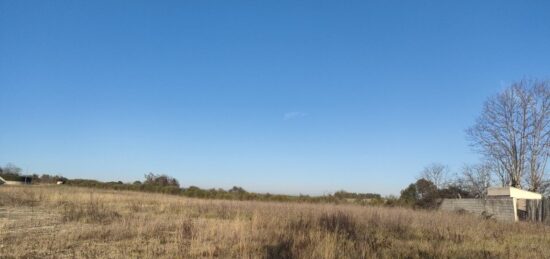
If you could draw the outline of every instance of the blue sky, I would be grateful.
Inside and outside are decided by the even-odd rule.
[[[0,1],[0,164],[15,163],[30,173],[56,173],[72,178],[133,181],[142,178],[146,172],[166,173],[175,177],[185,186],[228,188],[235,185],[259,192],[320,194],[340,190],[396,194],[416,177],[425,165],[435,162],[447,164],[456,172],[465,163],[475,163],[479,158],[469,147],[464,132],[480,113],[483,101],[513,81],[528,77],[548,79],[550,71],[550,4],[546,1],[394,1]]]

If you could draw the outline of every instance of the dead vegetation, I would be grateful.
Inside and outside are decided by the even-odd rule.
[[[434,211],[416,211],[400,208],[365,207],[346,205],[283,203],[248,201],[225,201],[192,199],[160,194],[99,190],[59,186],[34,186],[14,187],[2,186],[0,190],[0,258],[22,257],[27,258],[153,258],[199,258],[203,257],[238,258],[450,258],[543,258],[550,254],[550,227],[526,223],[512,224],[496,222],[465,214],[450,214]]]

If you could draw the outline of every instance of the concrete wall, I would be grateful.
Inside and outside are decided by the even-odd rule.
[[[10,181],[6,180],[0,176],[0,185],[4,184],[7,185],[21,185],[25,183],[26,182],[16,181]],[[30,184],[30,181],[29,182]]]
[[[490,215],[497,220],[513,222],[516,220],[516,216],[514,208],[514,202],[513,198],[497,198],[493,199],[490,198],[486,199],[444,199],[440,206],[440,210],[447,211],[458,211],[462,210],[476,214],[480,215],[483,213]]]
[[[523,199],[516,199],[516,205],[518,210],[527,211],[527,200]]]
[[[4,184],[7,185],[23,185],[24,183],[25,182],[17,181],[5,181]]]

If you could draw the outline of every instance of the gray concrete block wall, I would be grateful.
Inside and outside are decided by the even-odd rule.
[[[440,210],[447,211],[458,211],[462,210],[476,214],[481,215],[484,213],[489,215],[498,220],[515,222],[515,213],[514,209],[513,198],[498,198],[494,199],[488,198],[490,199],[444,199],[440,206]]]

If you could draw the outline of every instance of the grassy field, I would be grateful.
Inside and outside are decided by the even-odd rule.
[[[511,224],[485,220],[469,215],[450,214],[436,211],[417,211],[401,208],[366,207],[346,205],[283,203],[268,202],[201,200],[168,195],[122,191],[113,191],[61,186],[28,186],[16,187],[0,186],[0,258],[22,257],[29,258],[73,257],[82,258],[197,258],[205,257],[240,258],[548,258],[550,254],[550,227],[541,225],[525,223]]]

